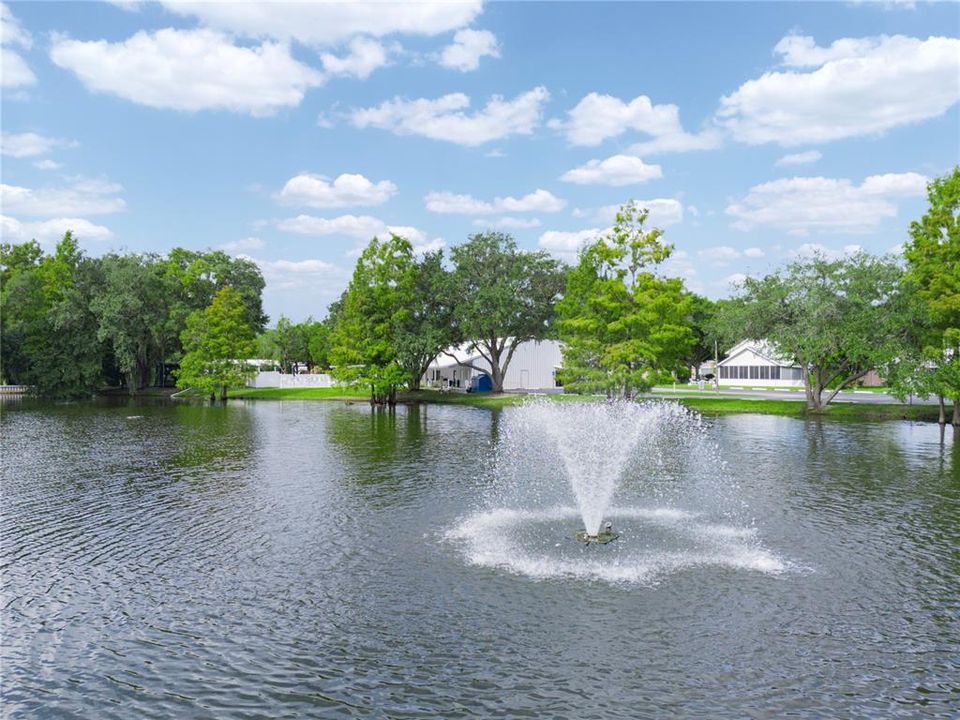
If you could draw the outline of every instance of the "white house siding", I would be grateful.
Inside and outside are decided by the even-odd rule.
[[[522,342],[514,352],[504,378],[504,390],[529,390],[542,391],[556,388],[555,371],[562,363],[561,346],[556,340]],[[456,360],[442,353],[430,366],[422,381],[424,387],[447,388],[465,390],[469,387],[474,376],[481,374],[469,367],[458,365]],[[469,362],[481,368],[487,368],[489,363],[478,353],[458,350],[453,352],[461,362]]]
[[[544,390],[556,387],[555,372],[562,362],[561,345],[558,341],[546,340],[525,342],[519,345],[515,351],[504,378],[504,390]]]
[[[719,363],[718,383],[722,386],[744,386],[803,387],[801,369],[789,362],[777,362],[756,351],[752,346],[742,343],[733,348],[730,355]]]

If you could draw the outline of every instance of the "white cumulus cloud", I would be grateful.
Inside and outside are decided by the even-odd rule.
[[[264,241],[257,237],[248,237],[243,239],[224,243],[218,246],[218,249],[233,253],[246,253],[257,250],[262,249],[265,245]]]
[[[585,245],[597,239],[606,230],[594,228],[575,231],[545,231],[538,240],[538,247],[549,252],[559,259],[568,262],[574,262],[580,249]]]
[[[52,246],[61,240],[66,232],[70,229],[79,241],[104,241],[112,239],[114,235],[110,229],[104,226],[95,224],[83,218],[71,218],[65,217],[33,222],[22,222],[14,218],[6,216],[0,216],[0,235],[6,242],[24,242],[35,239],[43,245]]]
[[[286,44],[270,42],[254,47],[237,46],[227,35],[208,29],[178,30],[169,28],[150,33],[142,31],[122,42],[72,40],[63,36],[54,38],[49,56],[55,64],[74,73],[89,90],[118,96],[142,105],[186,111],[226,110],[260,116],[271,115],[283,108],[298,106],[308,88],[322,84],[324,78],[321,73],[295,60]]]
[[[48,137],[33,132],[21,133],[12,133],[4,131],[0,134],[0,151],[3,155],[18,158],[30,157],[47,154],[56,148],[74,146],[74,142],[64,139]]]
[[[376,236],[382,239],[393,233],[407,238],[413,245],[427,243],[427,235],[415,227],[408,226],[390,225],[378,218],[364,215],[358,216],[348,214],[332,218],[325,218],[302,214],[295,217],[277,221],[276,226],[279,230],[296,234],[318,236],[342,236],[365,240],[369,240]]]
[[[799,153],[784,155],[776,161],[775,165],[780,166],[786,166],[808,164],[819,161],[822,157],[822,153],[816,150],[812,150]]]
[[[321,59],[325,71],[331,75],[342,75],[365,79],[375,70],[387,64],[388,60],[386,48],[377,40],[363,37],[357,37],[350,42],[348,55],[340,56],[330,53],[322,53]]]
[[[789,69],[769,72],[742,85],[730,95],[722,98],[717,120],[738,140],[752,144],[774,142],[784,146],[824,142],[857,136],[880,135],[894,128],[940,116],[960,99],[960,39],[943,37],[916,38],[899,35],[856,39],[842,38],[826,48],[817,46],[813,38],[791,35],[781,40],[775,49]]]
[[[558,212],[566,206],[566,201],[543,189],[538,189],[520,198],[509,197],[498,197],[489,202],[476,199],[469,195],[463,195],[446,192],[431,192],[424,197],[427,210],[434,213],[449,214],[482,215],[500,213],[531,212]]]
[[[723,266],[741,257],[741,253],[733,247],[727,246],[713,246],[698,251],[698,256],[702,259],[711,263],[717,266]]]
[[[0,183],[0,203],[6,212],[18,215],[39,216],[61,216],[66,215],[81,216],[112,213],[122,211],[125,207],[125,201],[116,195],[124,189],[118,184],[99,179],[73,178],[68,185],[60,187],[33,189]]]
[[[205,25],[245,37],[258,38],[267,37],[298,41],[306,44],[324,46],[339,43],[358,35],[381,37],[392,34],[431,36],[444,33],[469,25],[482,11],[482,0],[467,0],[456,2],[432,2],[412,3],[390,2],[288,2],[278,8],[278,3],[269,1],[163,0],[164,6],[172,12],[197,18]]]
[[[642,156],[660,153],[713,149],[721,144],[720,134],[711,128],[697,135],[686,132],[680,123],[678,106],[671,104],[655,105],[648,96],[641,95],[626,103],[618,97],[593,92],[583,97],[575,107],[568,111],[565,120],[554,119],[549,122],[550,127],[561,130],[570,144],[577,145],[595,146],[607,139],[617,137],[628,131],[639,132],[648,135],[649,139],[636,144],[629,148],[628,153]]]
[[[725,211],[735,219],[733,227],[744,230],[760,227],[774,228],[796,234],[820,231],[847,233],[862,233],[876,228],[884,218],[896,217],[897,211],[896,199],[906,197],[917,197],[925,194],[927,177],[913,172],[870,176],[859,185],[852,184],[851,180],[820,177],[796,177],[777,180],[752,187],[744,198],[732,202]]]
[[[385,180],[374,183],[361,174],[343,173],[331,182],[324,176],[303,173],[291,178],[275,196],[278,202],[287,205],[299,205],[320,208],[330,208],[354,206],[372,206],[384,203],[397,192],[397,186],[390,181]]]
[[[453,43],[443,48],[438,58],[439,65],[464,72],[478,69],[481,58],[486,56],[496,58],[500,57],[500,51],[496,37],[492,32],[485,30],[462,29],[455,34]]]
[[[539,123],[542,105],[550,98],[545,87],[537,87],[510,100],[494,95],[482,109],[469,113],[471,99],[463,93],[452,93],[436,99],[422,99],[410,100],[399,97],[384,102],[376,107],[355,109],[350,114],[351,123],[358,128],[373,127],[388,130],[398,135],[415,135],[469,146],[473,146],[515,135],[529,135]]]
[[[665,227],[681,223],[684,216],[684,207],[680,201],[670,198],[657,198],[635,201],[639,207],[648,210],[648,215],[646,223],[646,227]],[[620,209],[620,205],[608,205],[592,210],[581,210],[573,212],[575,217],[588,217],[598,222],[606,224],[613,224]]]
[[[14,88],[32,85],[36,83],[36,77],[30,68],[20,55],[11,49],[4,47],[0,49],[0,86],[7,88]]]
[[[36,77],[24,59],[14,50],[9,46],[15,46],[28,49],[32,46],[32,39],[30,33],[24,29],[6,3],[0,3],[0,53],[0,86],[11,88],[27,86],[36,84]]]
[[[638,157],[623,155],[615,155],[603,160],[594,159],[579,167],[569,170],[560,177],[562,181],[580,184],[593,184],[615,186],[621,186],[640,183],[662,177],[662,170],[660,165],[649,165],[645,163]]]

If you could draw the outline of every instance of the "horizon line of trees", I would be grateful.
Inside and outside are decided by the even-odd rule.
[[[648,212],[632,201],[622,206],[612,228],[581,248],[576,264],[566,267],[543,251],[520,251],[511,235],[492,231],[474,234],[444,257],[443,250],[417,256],[405,237],[373,238],[358,259],[350,283],[322,320],[295,324],[281,316],[275,328],[266,331],[261,302],[263,279],[255,263],[216,252],[199,253],[176,248],[166,257],[148,254],[109,255],[94,260],[83,255],[69,231],[53,255],[44,256],[36,242],[0,246],[2,375],[32,385],[43,395],[86,393],[104,379],[121,379],[131,392],[146,385],[170,359],[181,364],[178,384],[222,395],[251,372],[240,360],[257,355],[274,359],[287,371],[298,361],[329,370],[338,381],[368,386],[373,404],[394,404],[399,390],[417,388],[431,361],[456,346],[468,346],[482,358],[469,367],[489,375],[498,392],[517,345],[530,340],[556,339],[563,342],[562,382],[568,390],[631,398],[661,381],[683,380],[721,345],[729,346],[743,339],[764,340],[801,366],[808,410],[820,413],[840,391],[877,368],[896,395],[938,396],[942,423],[948,403],[953,405],[952,422],[960,426],[960,169],[929,183],[927,213],[911,225],[902,260],[863,253],[837,258],[815,257],[797,260],[761,278],[746,278],[735,297],[714,302],[688,291],[681,279],[663,277],[658,270],[674,251],[659,228],[647,229]]]

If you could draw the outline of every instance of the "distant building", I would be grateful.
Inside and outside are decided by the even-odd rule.
[[[730,349],[725,358],[719,362],[717,369],[717,380],[720,386],[734,386],[747,384],[789,387],[803,387],[802,369],[795,361],[780,354],[767,341],[744,340]]]
[[[561,344],[555,340],[526,341],[518,345],[505,374],[503,386],[505,391],[527,390],[532,391],[547,391],[560,389],[556,376],[562,362]],[[423,387],[449,390],[470,391],[489,391],[492,386],[489,372],[478,371],[468,366],[471,364],[484,369],[489,368],[489,364],[480,352],[469,345],[448,349],[447,354],[441,353],[430,365],[422,380]]]

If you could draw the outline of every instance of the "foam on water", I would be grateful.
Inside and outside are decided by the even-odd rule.
[[[788,569],[788,563],[761,546],[753,528],[721,525],[703,519],[699,514],[668,507],[634,507],[613,509],[608,516],[622,535],[615,543],[601,548],[576,543],[568,531],[579,517],[578,508],[567,506],[538,510],[496,509],[478,512],[464,518],[446,534],[447,539],[461,544],[468,562],[478,566],[496,568],[537,579],[570,578],[618,583],[652,584],[669,574],[694,568],[715,567],[778,574]]]

